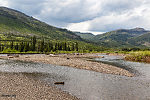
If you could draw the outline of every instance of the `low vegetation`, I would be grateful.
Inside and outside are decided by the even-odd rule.
[[[127,60],[139,62],[145,62],[150,63],[150,51],[138,51],[134,52],[130,52],[129,55],[128,55],[124,58]]]

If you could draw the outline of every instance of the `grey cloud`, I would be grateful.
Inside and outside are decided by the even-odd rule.
[[[28,15],[32,15],[33,16],[39,14],[40,14],[40,10],[43,9],[42,1],[45,1],[43,0],[8,0],[9,2],[9,6],[10,8],[14,8],[15,9],[23,12],[27,14]]]
[[[108,12],[113,13],[111,12],[120,13],[126,11],[131,10],[141,5],[143,2],[142,0],[106,0],[103,5],[103,7],[102,7],[104,12]]]
[[[149,20],[150,15],[147,15],[149,11],[149,7],[150,3],[149,0],[5,0],[9,2],[9,7],[23,12],[31,16],[33,16],[45,22],[58,27],[67,27],[69,24],[74,23],[78,23],[87,22],[90,26],[88,30],[86,31],[108,31],[120,28],[126,28],[135,27],[139,25],[146,27],[148,27],[149,23],[144,23]],[[144,15],[146,14],[147,16],[143,17],[135,14],[139,11],[134,9],[139,8],[139,7],[144,8],[145,6],[145,8],[142,13]],[[124,16],[125,12],[127,14]],[[134,16],[129,16],[132,15]],[[114,17],[117,16],[116,18]]]

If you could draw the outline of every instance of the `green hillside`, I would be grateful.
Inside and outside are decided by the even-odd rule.
[[[94,35],[91,33],[87,33],[75,32],[75,34],[79,36],[83,39],[89,40],[91,39],[96,35]]]
[[[109,32],[99,35],[97,35],[91,39],[89,39],[89,41],[93,41],[98,44],[104,46],[113,48],[117,48],[132,47],[142,47],[144,46],[142,41],[144,41],[146,43],[150,43],[149,40],[149,34],[146,33],[150,32],[142,28],[135,28],[133,29],[121,29]],[[146,44],[145,47],[147,46]],[[144,39],[145,38],[147,39]]]
[[[88,43],[83,39],[79,36],[77,35],[73,32],[69,31],[66,29],[57,28],[49,25],[34,18],[30,16],[28,16],[21,12],[8,8],[4,7],[0,7],[0,52],[1,52],[8,49],[13,49],[22,52],[33,51],[37,52],[41,52],[60,51],[86,51],[99,50],[103,49],[99,46],[93,45],[95,44]]]
[[[18,34],[31,36],[35,35],[39,37],[44,36],[48,38],[61,40],[62,39],[70,39],[81,40],[81,38],[72,32],[69,31],[65,29],[62,29],[51,26],[45,23],[24,14],[15,10],[9,9],[10,8],[0,7],[0,32],[2,33],[15,34],[20,35]]]
[[[150,47],[150,33],[146,33],[146,34],[141,35],[137,37],[135,37],[131,39],[129,39],[129,43],[133,44],[142,45],[149,47]]]

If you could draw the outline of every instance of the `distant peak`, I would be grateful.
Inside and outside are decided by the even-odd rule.
[[[142,31],[146,31],[144,30],[146,29],[137,27],[133,29],[130,30]]]
[[[121,32],[126,32],[131,31],[136,32],[134,31],[141,32],[145,31],[143,32],[148,31],[143,28],[135,27],[137,28],[129,29],[119,29],[114,31]]]

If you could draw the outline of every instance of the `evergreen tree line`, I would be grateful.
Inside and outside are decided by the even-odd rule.
[[[20,52],[26,52],[30,51],[37,52],[49,52],[53,51],[54,52],[58,50],[63,51],[78,51],[78,44],[77,42],[73,43],[72,41],[72,43],[62,42],[47,42],[43,40],[45,39],[40,40],[42,41],[37,41],[36,37],[34,37],[36,36],[32,37],[30,42],[20,42],[14,43],[14,41],[12,41],[8,44],[10,45],[5,46],[7,45],[2,45],[0,42],[0,51],[2,51],[6,48],[10,48],[12,50],[16,50]]]

